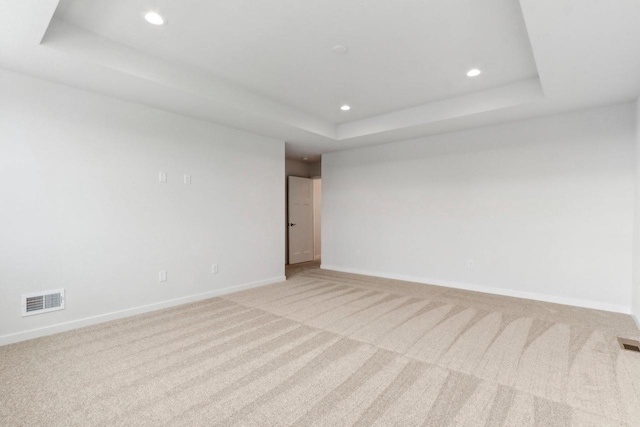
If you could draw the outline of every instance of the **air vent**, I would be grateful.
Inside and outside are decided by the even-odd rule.
[[[622,349],[631,351],[640,352],[640,341],[628,339],[626,338],[620,338],[619,336],[618,340],[619,344]]]
[[[49,291],[22,295],[22,315],[27,316],[65,309],[64,293],[65,292],[63,288],[59,290]]]

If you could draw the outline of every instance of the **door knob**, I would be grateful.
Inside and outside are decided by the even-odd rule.
[[[294,226],[297,224],[291,223],[289,223],[289,226]]]

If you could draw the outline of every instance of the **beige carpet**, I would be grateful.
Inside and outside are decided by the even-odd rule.
[[[0,426],[53,426],[191,426],[196,425],[285,426],[640,426],[640,354],[618,349],[616,335],[640,338],[640,333],[629,316],[544,303],[298,267],[287,272],[294,277],[282,283],[4,347],[0,347]]]

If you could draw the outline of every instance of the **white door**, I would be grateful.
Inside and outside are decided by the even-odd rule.
[[[288,179],[288,226],[289,260],[290,264],[312,261],[314,257],[313,252],[313,179],[294,177],[290,176]]]

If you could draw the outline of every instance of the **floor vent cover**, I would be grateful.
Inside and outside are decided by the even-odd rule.
[[[619,344],[622,349],[627,350],[638,352],[640,352],[640,341],[623,338],[618,337],[618,340]]]
[[[64,309],[65,306],[64,289],[48,291],[23,295],[22,296],[22,315],[27,316],[49,312]]]

